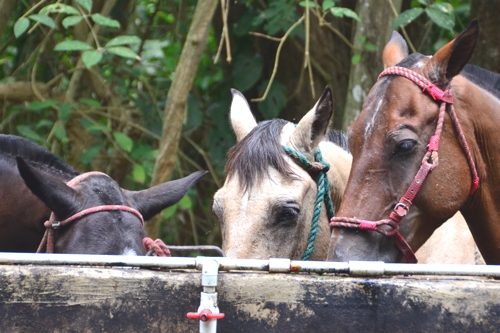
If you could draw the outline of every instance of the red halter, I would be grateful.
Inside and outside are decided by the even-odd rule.
[[[50,219],[43,224],[47,228],[40,245],[37,250],[37,253],[43,252],[50,253],[54,253],[54,230],[64,226],[87,215],[89,215],[97,212],[108,211],[123,211],[131,213],[138,217],[142,225],[144,225],[144,220],[139,211],[131,207],[122,205],[102,205],[89,208],[77,213],[62,221],[55,221],[55,217],[54,213],[51,213]],[[68,186],[73,187],[77,185],[83,180],[92,175],[102,175],[110,177],[104,173],[96,171],[92,171],[80,175],[74,178],[67,183]],[[148,252],[152,246],[151,242],[155,243],[149,237],[143,239],[143,244]],[[165,251],[162,247],[160,253],[156,250],[154,255],[161,256],[169,256],[170,254],[168,248]],[[160,240],[161,244],[156,243],[166,248],[166,247]]]
[[[444,120],[444,115],[447,109],[458,134],[460,141],[465,153],[471,170],[472,180],[470,196],[476,191],[479,185],[479,179],[472,155],[464,135],[453,105],[453,98],[450,82],[444,91],[429,81],[421,75],[409,69],[402,67],[395,66],[385,69],[379,76],[379,78],[390,75],[396,75],[406,77],[427,92],[434,100],[442,102],[440,106],[435,134],[431,137],[421,166],[405,194],[395,206],[388,219],[376,221],[369,221],[343,217],[335,217],[331,219],[330,227],[342,227],[376,231],[391,238],[409,263],[416,263],[417,260],[413,251],[399,231],[399,225],[401,221],[407,214],[412,205],[413,200],[421,188],[428,175],[438,164],[438,148]],[[391,226],[391,230],[382,230],[378,228],[383,225]]]

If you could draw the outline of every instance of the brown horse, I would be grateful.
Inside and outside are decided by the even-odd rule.
[[[55,231],[55,251],[63,253],[98,254],[117,254],[144,255],[146,251],[143,245],[143,239],[147,236],[142,223],[165,208],[178,202],[184,195],[206,172],[200,171],[182,179],[165,183],[143,191],[129,191],[121,189],[116,182],[106,175],[99,173],[92,173],[82,176],[61,160],[44,149],[25,139],[9,135],[0,135],[0,214],[0,251],[19,252],[35,252],[46,230],[44,223],[53,212],[55,217],[54,223],[60,222],[62,226]],[[90,213],[65,226],[63,222],[86,211]],[[65,184],[76,177],[78,181],[72,187]],[[114,210],[106,210],[102,207],[109,207]],[[52,223],[49,227],[57,225]]]
[[[315,106],[295,125],[280,118],[257,123],[244,96],[234,89],[230,117],[238,142],[229,152],[226,167],[228,175],[223,187],[215,194],[213,208],[221,224],[223,247],[227,257],[265,259],[272,257],[296,259],[302,259],[307,250],[312,227],[315,206],[317,201],[319,173],[308,168],[304,163],[286,153],[285,147],[291,148],[314,162],[313,151],[320,147],[323,159],[331,166],[326,173],[330,186],[329,193],[335,207],[340,205],[351,166],[351,156],[347,149],[345,135],[337,131],[327,131],[333,112],[332,92],[327,88]],[[457,214],[439,230],[443,234],[432,238],[418,254],[420,261],[430,263],[475,263],[474,252],[474,242],[461,215]],[[309,260],[326,260],[330,236],[327,213],[323,201],[318,222],[318,232],[313,243],[314,247]]]
[[[349,143],[353,157],[353,165],[343,200],[336,218],[332,219],[331,226],[344,228],[335,228],[332,234],[328,259],[337,261],[356,260],[382,260],[388,262],[403,261],[403,255],[411,262],[411,249],[418,249],[442,223],[459,211],[463,214],[481,253],[488,264],[500,264],[500,208],[497,203],[500,193],[499,155],[500,149],[500,76],[477,67],[466,65],[472,54],[478,38],[478,23],[474,20],[465,31],[430,57],[417,54],[408,55],[407,45],[400,35],[395,32],[383,52],[384,71],[366,98],[362,111],[350,128]]]

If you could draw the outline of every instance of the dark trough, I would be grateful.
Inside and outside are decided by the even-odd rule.
[[[227,316],[218,322],[218,332],[453,332],[494,332],[500,329],[500,282],[494,279],[467,277],[404,277],[358,278],[308,274],[273,274],[262,272],[220,272],[218,277],[219,309]],[[0,332],[198,332],[198,321],[186,319],[186,313],[198,310],[200,299],[200,272],[194,270],[158,271],[143,269],[65,266],[26,266],[0,265]]]

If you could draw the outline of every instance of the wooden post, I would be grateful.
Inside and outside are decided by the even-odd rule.
[[[301,274],[275,274],[251,272],[220,272],[218,279],[218,307],[226,317],[218,322],[218,333],[235,332],[427,332],[496,332],[500,326],[500,280],[469,277],[405,277],[357,278],[327,275]],[[200,271],[159,271],[142,269],[45,266],[5,266],[0,266],[0,332],[198,332],[198,321],[186,318],[186,312],[196,312],[200,302],[201,276]]]

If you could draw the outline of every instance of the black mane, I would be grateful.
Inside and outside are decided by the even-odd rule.
[[[72,167],[65,163],[59,158],[43,148],[32,142],[24,138],[11,135],[4,135],[0,134],[0,158],[12,158],[15,162],[15,157],[18,156],[22,158],[31,165],[37,168],[54,174],[63,175],[67,178],[71,178],[77,176],[79,173],[75,171]]]
[[[500,75],[496,73],[487,70],[473,65],[466,65],[460,74],[473,83],[486,90],[491,93],[499,99],[500,99]],[[397,64],[397,66],[408,68],[410,69],[423,58],[426,57],[419,53],[413,53],[407,57]]]
[[[280,137],[283,127],[290,122],[280,119],[275,119],[260,122],[255,128],[233,147],[229,151],[227,157],[226,169],[228,180],[236,174],[243,191],[251,189],[255,182],[260,180],[265,176],[267,176],[269,167],[273,168],[282,174],[291,175],[293,174],[290,167],[284,158],[285,154],[280,141]],[[347,151],[347,137],[344,133],[334,130],[330,130],[328,134],[328,140]]]
[[[466,65],[460,74],[470,81],[491,93],[500,99],[500,75],[498,74],[484,69],[473,65]]]

